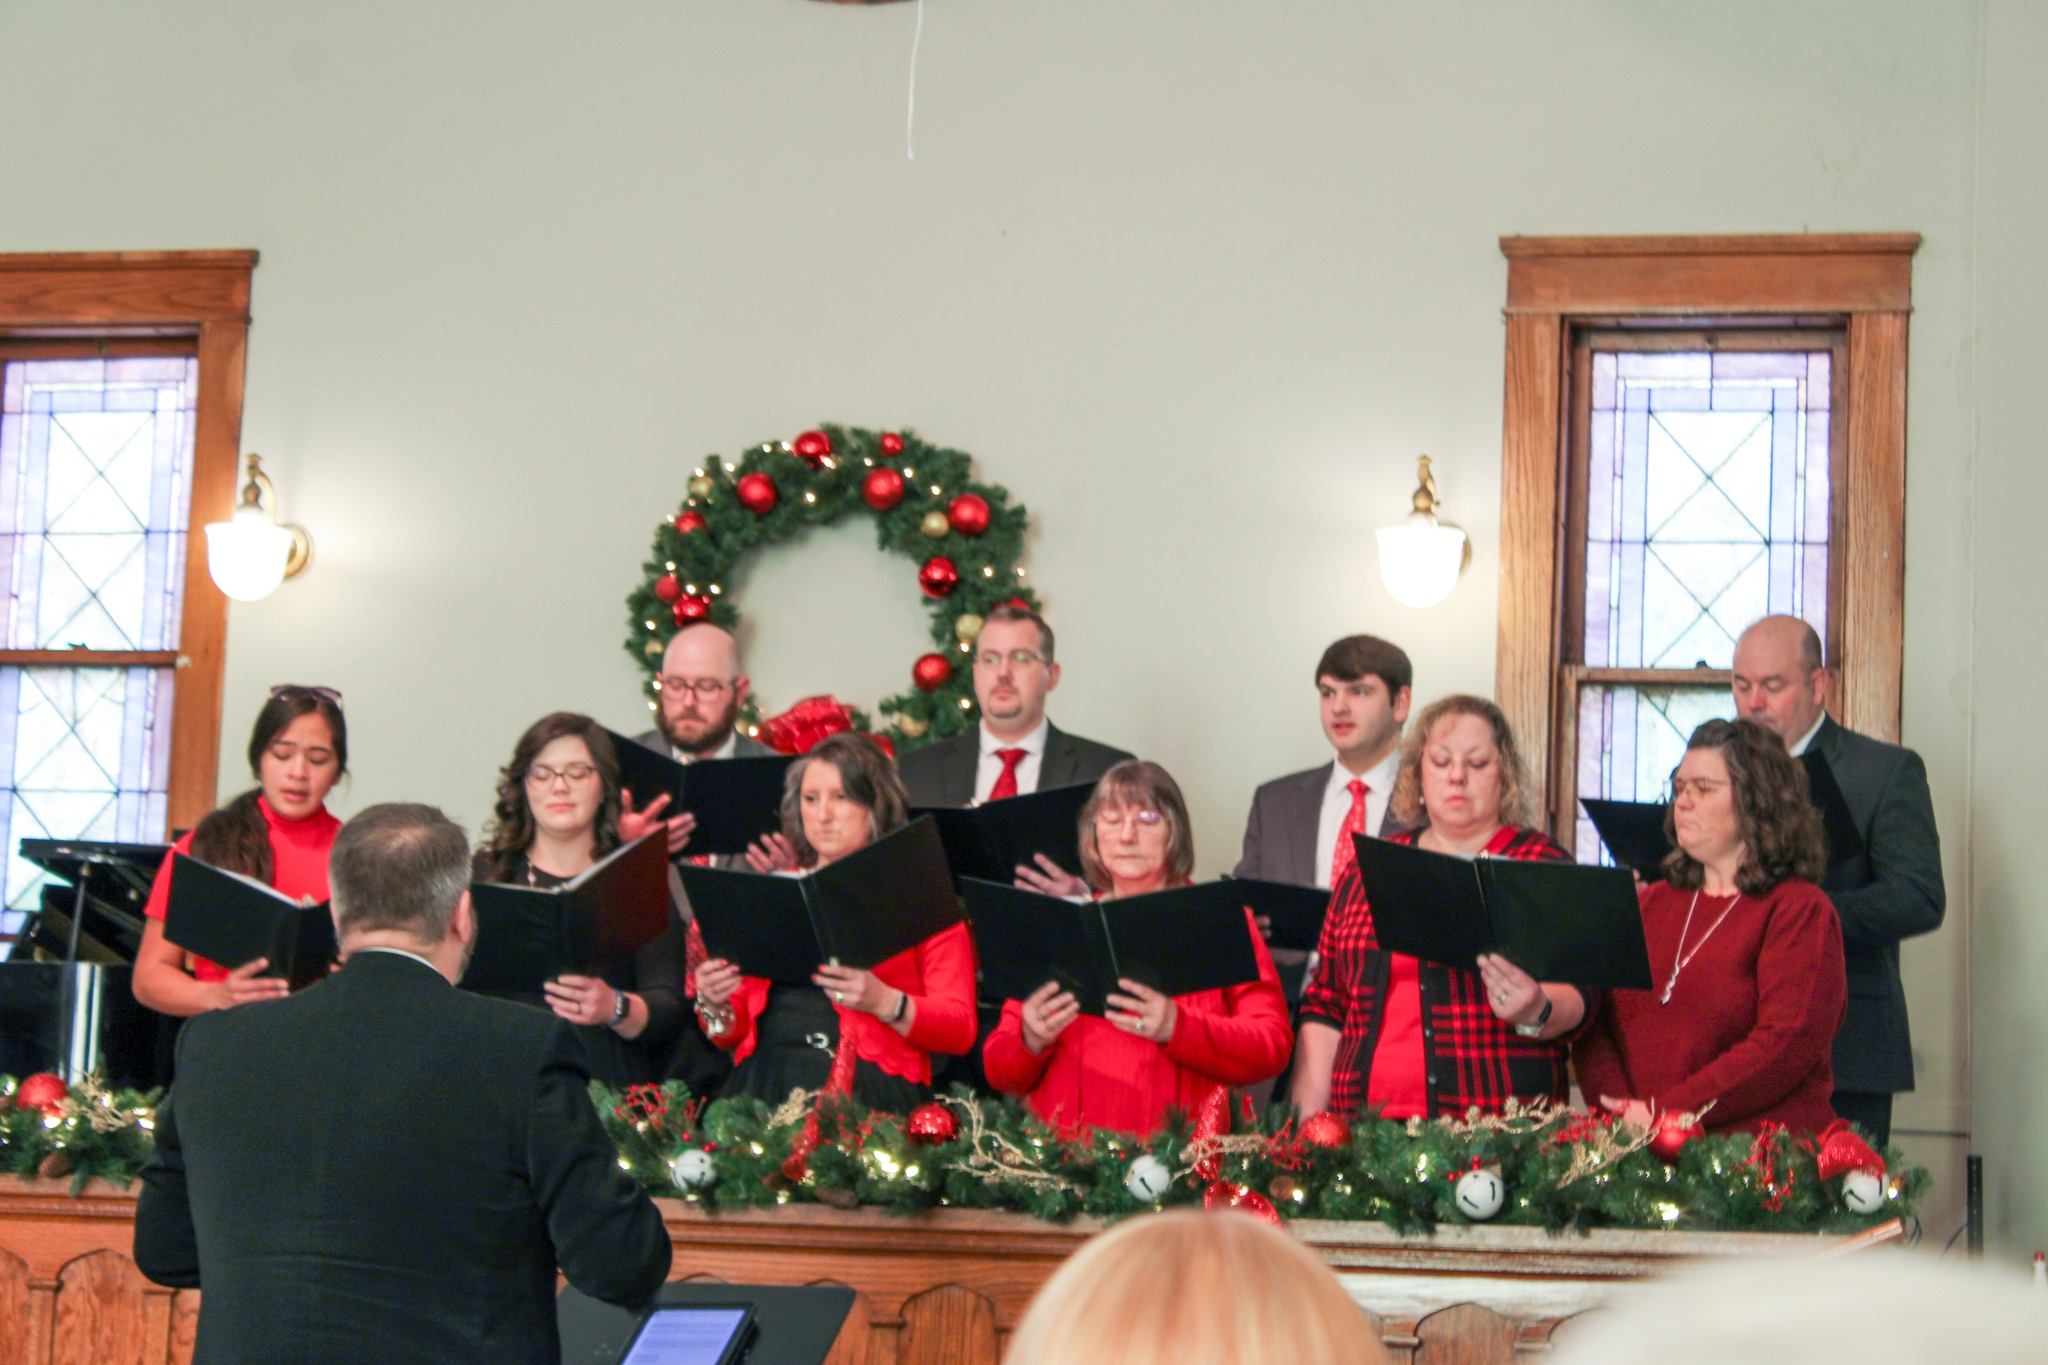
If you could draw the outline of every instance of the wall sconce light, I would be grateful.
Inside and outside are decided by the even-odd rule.
[[[247,478],[238,507],[229,521],[208,524],[205,528],[210,575],[223,594],[239,601],[257,601],[269,595],[284,580],[302,572],[310,559],[311,538],[302,527],[278,521],[275,486],[262,470],[259,454],[247,455]]]
[[[1391,596],[1408,607],[1425,608],[1438,604],[1451,593],[1470,558],[1470,541],[1461,529],[1440,524],[1436,512],[1438,497],[1428,455],[1419,456],[1419,485],[1412,498],[1412,512],[1402,523],[1377,529],[1382,580]]]

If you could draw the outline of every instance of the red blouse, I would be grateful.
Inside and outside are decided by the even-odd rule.
[[[1089,1127],[1140,1134],[1156,1131],[1170,1107],[1193,1113],[1217,1087],[1247,1085],[1276,1076],[1285,1065],[1292,1047],[1288,1011],[1275,968],[1247,910],[1247,932],[1251,935],[1260,975],[1255,983],[1175,997],[1177,1016],[1173,1034],[1164,1045],[1126,1033],[1098,1016],[1079,1016],[1043,1054],[1033,1054],[1023,1040],[1020,1001],[1006,1001],[998,1024],[983,1046],[985,1074],[996,1090],[1025,1096],[1032,1110],[1067,1136]]]
[[[1835,908],[1817,885],[1790,878],[1760,896],[1743,895],[1723,920],[1731,898],[1701,894],[1684,937],[1687,956],[1668,1005],[1659,1000],[1680,951],[1679,938],[1695,894],[1660,882],[1641,888],[1640,897],[1654,990],[1613,990],[1594,1026],[1579,1040],[1574,1053],[1578,1080],[1590,1106],[1605,1097],[1647,1100],[1664,1109],[1692,1111],[1714,1102],[1702,1123],[1710,1131],[1755,1131],[1768,1120],[1800,1132],[1815,1132],[1832,1120],[1830,1050],[1847,998],[1841,930]]]
[[[323,807],[302,820],[290,820],[278,815],[260,795],[257,804],[266,822],[273,863],[272,886],[282,894],[295,899],[306,898],[316,903],[329,898],[328,858],[343,823]],[[147,918],[161,922],[166,919],[175,853],[189,854],[192,837],[190,831],[174,842],[159,870],[144,911]],[[207,982],[225,979],[229,971],[219,965],[195,956],[192,969],[197,980]]]
[[[972,942],[965,924],[956,924],[873,968],[871,973],[886,985],[909,994],[915,1010],[908,1035],[901,1035],[875,1015],[834,1005],[839,1020],[842,1048],[851,1045],[853,1056],[902,1079],[928,1085],[931,1079],[930,1053],[963,1054],[973,1046],[976,1030],[974,1003],[976,968]],[[771,984],[766,978],[744,977],[730,1002],[734,1019],[725,1032],[712,1038],[739,1063],[753,1052],[757,1040],[755,1021],[767,1007]]]

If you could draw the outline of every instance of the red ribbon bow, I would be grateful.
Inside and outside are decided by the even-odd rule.
[[[1881,1156],[1843,1120],[1836,1119],[1820,1131],[1816,1139],[1816,1163],[1818,1176],[1825,1181],[1858,1169],[1882,1176],[1886,1167]]]
[[[829,695],[820,695],[802,699],[781,714],[763,721],[758,737],[778,752],[791,755],[805,754],[829,736],[854,730],[854,716],[851,708]],[[890,756],[894,756],[893,745],[886,737],[870,734],[871,738]]]

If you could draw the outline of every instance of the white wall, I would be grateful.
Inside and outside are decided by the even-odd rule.
[[[1371,628],[1407,644],[1422,694],[1492,686],[1505,233],[1920,230],[1911,361],[1905,737],[1928,755],[1956,914],[1906,953],[1925,1070],[1907,1125],[1960,1132],[1969,1102],[1961,986],[1969,809],[2006,797],[2040,808],[2024,772],[1972,792],[1970,711],[2027,685],[1972,673],[1972,597],[1997,588],[2024,542],[1976,543],[2020,507],[1971,486],[1974,310],[2028,266],[2024,241],[1979,255],[1978,138],[2012,179],[2034,170],[2022,65],[1979,101],[1979,9],[1917,2],[1469,5],[1193,0],[935,0],[925,15],[913,162],[903,154],[913,6],[832,6],[794,1],[300,5],[193,3],[0,8],[0,250],[259,247],[244,446],[261,452],[319,545],[310,575],[231,619],[225,773],[268,683],[331,682],[348,692],[358,773],[346,803],[421,796],[476,822],[514,734],[544,708],[580,706],[622,726],[642,720],[621,600],[697,459],[824,421],[908,426],[974,453],[1037,517],[1029,564],[1061,631],[1061,723],[1164,760],[1191,791],[1206,870],[1227,865],[1253,782],[1319,758],[1309,672],[1330,637]],[[751,670],[771,707],[825,688],[867,702],[900,685],[924,640],[909,570],[843,530],[756,566]],[[1448,515],[1475,535],[1473,570],[1444,607],[1417,614],[1378,588],[1369,529],[1404,509],[1417,451],[1434,454]],[[2038,53],[2039,21],[2002,4],[1999,22],[2020,28]]]

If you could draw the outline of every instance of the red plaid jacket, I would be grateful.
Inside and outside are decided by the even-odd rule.
[[[1508,1099],[1566,1101],[1568,1089],[1568,1038],[1545,1042],[1522,1038],[1491,1012],[1477,967],[1457,967],[1423,961],[1419,966],[1426,1085],[1431,1116],[1462,1117],[1471,1106],[1490,1113],[1501,1112]],[[1388,986],[1391,954],[1380,948],[1359,872],[1354,862],[1335,886],[1319,944],[1319,966],[1301,1000],[1300,1017],[1339,1029],[1328,1108],[1347,1118],[1363,1108],[1370,1092],[1370,1069],[1382,1022],[1382,998]],[[1500,831],[1481,856],[1563,862],[1569,856],[1541,830],[1509,826]],[[1577,987],[1587,999],[1586,1018],[1592,1019],[1599,1000],[1589,988]],[[1391,836],[1394,842],[1414,844],[1419,830]]]

